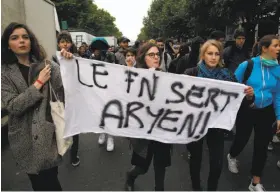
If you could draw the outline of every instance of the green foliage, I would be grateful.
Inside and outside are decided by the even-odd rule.
[[[97,7],[98,6],[91,1],[93,0],[51,0],[55,3],[59,21],[67,21],[69,28],[79,28],[89,30],[96,36],[114,36],[119,37],[123,35],[116,26],[114,22],[115,22],[115,18],[106,11]]]
[[[199,35],[206,38],[212,30],[221,30],[225,31],[227,25],[237,24],[240,22],[246,23],[249,28],[254,29],[255,25],[259,22],[260,18],[264,18],[267,17],[268,13],[276,10],[277,4],[267,4],[268,0],[194,0],[179,0],[175,1],[171,0],[154,0],[151,5],[150,9],[148,12],[148,16],[143,19],[143,27],[137,39],[154,38],[160,36],[164,37],[183,38],[194,37],[192,36]]]
[[[143,19],[144,26],[139,34],[138,39],[143,39],[143,37],[155,38],[160,36],[165,37],[169,37],[175,34],[178,36],[182,36],[184,34],[188,31],[188,21],[188,17],[186,17],[187,13],[186,11],[188,7],[187,0],[178,0],[175,2],[172,0],[154,0],[151,5],[150,9],[148,12],[148,16]]]

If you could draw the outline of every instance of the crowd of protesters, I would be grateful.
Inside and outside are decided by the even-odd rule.
[[[254,143],[251,173],[252,179],[249,185],[249,191],[265,191],[261,181],[267,158],[267,150],[273,150],[273,143],[280,142],[278,135],[280,131],[280,67],[279,63],[280,49],[280,42],[277,36],[270,34],[263,36],[255,45],[257,53],[253,57],[244,45],[246,38],[246,32],[241,28],[237,28],[234,34],[235,43],[224,49],[225,41],[225,34],[221,31],[213,31],[206,40],[198,36],[188,42],[176,45],[173,40],[160,38],[150,40],[146,42],[136,41],[134,46],[129,46],[130,40],[126,37],[121,37],[118,41],[119,48],[111,47],[104,38],[94,38],[89,46],[85,42],[77,49],[70,35],[66,30],[59,33],[57,37],[58,49],[64,57],[70,60],[73,56],[103,61],[110,63],[131,67],[142,68],[177,74],[194,76],[198,78],[206,78],[245,84],[247,87],[244,91],[246,95],[238,112],[234,132],[226,132],[217,128],[210,129],[206,135],[198,141],[186,144],[189,155],[190,176],[193,190],[203,190],[200,180],[203,141],[206,140],[209,150],[209,161],[210,167],[207,187],[209,191],[218,190],[219,179],[222,171],[224,156],[227,156],[228,170],[236,175],[239,171],[237,157],[243,151],[254,129]],[[15,159],[20,168],[27,173],[34,190],[62,190],[58,178],[58,166],[61,160],[56,147],[56,140],[54,136],[55,127],[50,114],[48,82],[51,82],[53,88],[64,102],[64,94],[58,59],[55,54],[46,66],[46,56],[44,48],[40,46],[36,37],[25,24],[12,23],[4,30],[1,40],[2,65],[1,78],[1,87],[2,101],[9,113],[9,142]],[[171,153],[172,145],[150,140],[138,139],[130,139],[133,149],[131,160],[132,168],[126,173],[125,190],[133,191],[136,178],[146,173],[152,161],[154,166],[155,190],[164,191],[165,172],[166,167],[171,166]],[[70,153],[71,157],[71,164],[76,167],[81,163],[78,155],[79,145],[79,135],[74,135]],[[110,135],[99,134],[98,145],[106,144],[108,152],[114,151],[114,137]],[[230,136],[232,144],[229,152],[224,152],[224,141]],[[280,167],[280,161],[275,163]]]

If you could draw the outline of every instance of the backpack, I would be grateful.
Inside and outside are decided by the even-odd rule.
[[[244,77],[242,83],[245,84],[246,84],[246,83],[250,76],[252,72],[254,64],[253,60],[250,59],[246,61],[248,62],[247,67],[244,73]]]

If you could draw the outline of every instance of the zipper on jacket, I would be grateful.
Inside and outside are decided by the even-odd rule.
[[[263,104],[264,96],[263,91],[266,85],[265,81],[264,70],[265,70],[263,65],[261,61],[262,76],[263,84],[262,82],[263,88],[262,86],[263,90],[261,90],[262,99],[261,102],[261,108],[263,108]]]

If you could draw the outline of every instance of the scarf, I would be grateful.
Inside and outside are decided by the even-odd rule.
[[[228,69],[219,67],[212,69],[207,68],[207,67],[204,61],[199,64],[198,65],[198,77],[213,79],[220,80],[235,82],[238,81],[235,78]]]
[[[279,65],[277,59],[275,60],[271,60],[263,58],[261,58],[261,61],[263,65],[267,67],[271,67],[278,66]]]

